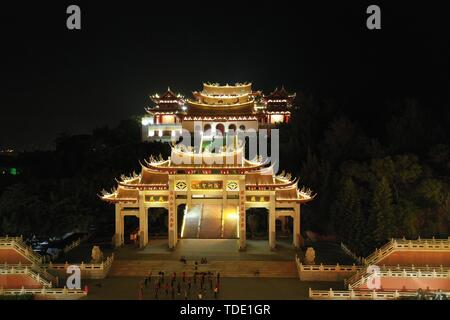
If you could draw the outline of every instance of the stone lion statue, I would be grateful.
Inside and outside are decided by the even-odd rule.
[[[94,263],[98,263],[102,262],[103,258],[103,254],[99,246],[93,246],[91,254],[92,262]]]
[[[314,248],[310,247],[308,247],[305,254],[305,264],[315,264],[315,252]]]

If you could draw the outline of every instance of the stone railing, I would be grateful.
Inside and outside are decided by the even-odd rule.
[[[300,260],[298,256],[296,256],[296,265],[300,280],[303,281],[342,281],[347,278],[356,273],[361,267],[354,264],[350,266],[348,265],[342,265],[342,266],[338,264],[334,265],[303,265]]]
[[[419,238],[415,240],[397,239],[392,239],[387,243],[379,249],[377,249],[370,255],[366,258],[362,260],[365,265],[374,265],[376,264],[392,252],[397,250],[406,251],[410,250],[431,251],[450,251],[450,237],[447,239],[423,239]]]
[[[86,235],[72,242],[71,244],[67,245],[63,248],[63,252],[66,253],[67,253],[73,249],[77,247],[84,241],[87,239],[88,239],[89,235]]]
[[[52,287],[52,282],[44,278],[37,272],[28,266],[24,266],[20,264],[16,265],[9,265],[4,264],[0,265],[0,275],[26,275],[32,278],[45,287],[50,288]]]
[[[91,263],[87,264],[83,262],[80,264],[70,264],[67,262],[64,264],[54,264],[50,262],[47,267],[58,272],[62,276],[67,276],[66,272],[67,268],[71,265],[76,265],[80,267],[81,275],[82,277],[90,279],[101,279],[106,277],[111,267],[114,260],[114,254],[113,254],[105,260],[100,263]]]
[[[356,291],[352,290],[346,291],[335,291],[330,288],[330,290],[312,290],[310,287],[309,292],[309,299],[325,299],[348,300],[387,300],[398,299],[404,297],[416,297],[418,292],[412,291]]]
[[[39,300],[76,300],[84,297],[88,294],[85,291],[77,289],[57,288],[52,288],[32,289],[27,289],[23,287],[20,289],[6,289],[0,288],[0,296],[5,295],[5,296],[20,295],[33,295],[34,299]]]
[[[348,248],[342,241],[340,245],[342,250],[349,256],[360,264],[362,264],[364,258],[360,256],[358,256]]]
[[[450,268],[445,268],[441,266],[440,268],[421,267],[417,267],[413,266],[405,268],[395,267],[388,267],[384,266],[380,268],[378,276],[381,277],[387,277],[420,278],[430,278],[439,279],[441,278],[450,279]],[[347,281],[349,289],[355,289],[360,287],[364,285],[374,273],[370,273],[366,272],[362,274],[361,273],[354,275],[358,278],[352,277]]]
[[[12,248],[22,254],[33,263],[38,264],[42,264],[43,260],[41,256],[34,252],[33,249],[25,244],[22,237],[11,237],[5,236],[7,237],[0,237],[0,249],[3,248]]]
[[[431,251],[450,251],[450,238],[446,239],[423,239],[419,238],[415,240],[407,240],[405,238],[401,239],[392,239],[387,243],[379,249],[375,249],[375,251],[370,255],[362,261],[365,265],[372,265],[376,264],[394,251],[406,251],[410,250]]]

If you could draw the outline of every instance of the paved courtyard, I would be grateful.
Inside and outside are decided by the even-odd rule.
[[[155,274],[159,270],[165,270],[167,280],[173,271],[177,271],[178,277],[186,268],[179,267],[181,257],[188,259],[188,267],[203,257],[208,259],[207,271],[222,272],[223,276],[220,283],[221,288],[218,299],[227,300],[297,300],[308,299],[308,289],[343,289],[343,282],[302,282],[297,278],[294,260],[295,254],[302,256],[302,252],[295,250],[289,240],[277,240],[277,250],[271,251],[268,247],[268,241],[247,240],[247,250],[239,253],[237,240],[223,239],[212,240],[202,239],[183,239],[179,241],[175,250],[169,250],[165,239],[152,239],[147,247],[140,249],[132,245],[126,245],[114,251],[115,261],[108,277],[101,280],[85,280],[82,285],[88,285],[89,293],[86,299],[100,300],[119,299],[133,300],[139,298],[139,287],[150,269]],[[316,250],[316,263],[333,264],[337,262],[344,264],[352,263],[351,259],[343,253],[339,245],[335,243],[313,243]],[[66,256],[67,260],[73,262],[90,260],[91,249],[94,244],[100,245],[106,257],[114,252],[109,243],[101,244],[91,240],[76,248]],[[158,291],[158,300],[184,300],[188,292],[186,284],[180,281],[180,295],[177,294],[176,283],[174,297],[170,289],[167,295],[164,287]],[[155,276],[153,282],[144,289],[143,300],[155,300]],[[197,300],[200,289],[198,281],[195,287],[193,284],[188,296],[188,300]],[[203,299],[215,299],[209,282],[205,284],[206,290],[203,294]],[[264,277],[254,276],[247,270],[252,267],[261,271],[261,275],[266,274]],[[269,267],[277,262],[280,266]],[[192,275],[192,270],[188,269],[187,274]],[[202,271],[203,266],[199,265],[198,271]],[[238,270],[234,270],[232,266],[237,266]]]
[[[106,256],[110,256],[114,250],[116,259],[133,260],[178,260],[183,256],[190,260],[200,260],[203,256],[210,260],[256,260],[260,261],[269,260],[294,261],[295,254],[303,255],[301,250],[297,250],[293,248],[291,241],[287,240],[277,240],[277,250],[271,251],[268,246],[268,241],[258,240],[247,240],[247,250],[243,252],[239,252],[238,247],[238,241],[230,239],[181,239],[178,243],[175,250],[169,250],[168,247],[167,239],[151,239],[149,245],[144,248],[140,249],[130,244],[115,250],[112,249],[110,244],[106,243],[99,243],[94,240],[88,241],[82,244],[60,259],[62,262],[67,261],[74,263],[89,262],[92,248],[93,245],[99,245]],[[336,264],[338,261],[341,265],[353,263],[352,259],[344,253],[338,244],[330,242],[320,242],[307,245],[315,247],[316,253],[316,264]]]
[[[343,283],[337,282],[302,282],[297,279],[271,278],[223,278],[221,281],[221,290],[217,299],[224,300],[297,300],[308,299],[308,291],[309,287],[327,290],[331,287],[334,289],[343,289]],[[84,299],[93,300],[133,300],[138,299],[139,284],[144,279],[135,277],[112,277],[101,280],[88,280],[83,282],[83,286],[87,284],[89,288],[89,295]],[[153,284],[148,286],[144,290],[143,300],[155,300],[154,293]],[[171,293],[167,295],[162,289],[158,296],[158,300],[172,300]],[[189,300],[198,300],[198,288],[192,287]],[[215,299],[212,292],[208,287],[204,299]],[[182,289],[180,297],[175,293],[175,300],[184,300],[184,289]],[[101,282],[101,287],[97,285]]]

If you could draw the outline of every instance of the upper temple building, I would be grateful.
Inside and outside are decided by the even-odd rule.
[[[186,99],[183,95],[175,93],[169,89],[163,95],[155,94],[149,97],[154,102],[154,106],[146,109],[147,115],[142,118],[142,141],[175,141],[176,134],[184,129],[190,132],[199,131],[206,134],[216,135],[219,131],[224,134],[231,130],[253,130],[257,131],[262,128],[267,129],[274,128],[276,124],[289,122],[295,94],[288,93],[284,88],[278,89],[267,95],[259,91],[253,91],[251,83],[237,83],[233,85],[224,85],[204,83],[202,91],[194,91],[192,99]]]

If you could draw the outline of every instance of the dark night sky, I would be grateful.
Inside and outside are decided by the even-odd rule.
[[[394,98],[412,96],[427,100],[431,108],[449,106],[450,78],[449,20],[443,6],[444,1],[428,1],[417,4],[407,1],[373,2],[382,8],[382,30],[370,31],[365,27],[367,2],[345,1],[322,2],[318,1],[301,2],[295,5],[291,2],[228,2],[187,2],[167,1],[157,4],[128,1],[119,3],[108,1],[73,2],[82,8],[82,31],[68,31],[65,26],[67,2],[30,1],[8,6],[2,4],[1,19],[2,67],[0,145],[21,148],[51,147],[54,139],[61,132],[86,133],[99,126],[116,124],[122,119],[143,113],[143,108],[149,104],[148,94],[164,90],[168,86],[189,96],[190,91],[200,89],[203,81],[225,82],[252,81],[255,89],[268,91],[281,84],[291,91],[301,91],[323,97],[336,97],[347,113],[369,119],[379,112],[390,112],[383,109],[383,101]]]

